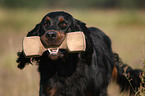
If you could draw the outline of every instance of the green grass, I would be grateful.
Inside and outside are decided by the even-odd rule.
[[[0,63],[0,96],[38,96],[39,84],[39,74],[37,71],[37,66],[33,66],[31,65],[27,66],[23,71],[19,70],[15,61],[17,56],[16,55],[16,51],[21,50],[22,40],[23,38],[27,33],[30,30],[38,23],[39,23],[44,15],[51,11],[55,11],[58,9],[38,9],[34,10],[28,9],[8,9],[0,8]],[[142,65],[140,63],[141,58],[145,56],[145,22],[145,10],[125,11],[127,10],[99,10],[91,9],[93,10],[85,9],[86,10],[78,9],[66,9],[64,10],[70,13],[76,18],[86,23],[88,27],[90,26],[94,26],[99,28],[102,30],[111,38],[113,51],[114,51],[120,54],[120,56],[123,60],[123,61],[134,68],[142,68]],[[112,85],[114,86],[108,87],[110,96],[119,96],[119,93],[117,91],[118,87],[113,84]],[[60,9],[63,10],[65,9]]]

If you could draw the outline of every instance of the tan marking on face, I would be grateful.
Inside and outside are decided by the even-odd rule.
[[[61,16],[59,19],[60,22],[63,22],[64,20],[63,16],[62,18]]]
[[[50,19],[50,17],[46,17],[46,19],[44,20],[49,21]]]

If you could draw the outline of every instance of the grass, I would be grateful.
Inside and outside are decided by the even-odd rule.
[[[143,69],[142,67],[143,72],[141,72],[139,78],[140,76],[141,84],[140,82],[140,87],[137,88],[139,89],[134,89],[132,84],[131,83],[132,79],[130,78],[130,74],[126,72],[126,71],[128,67],[124,68],[124,75],[128,81],[131,87],[131,88],[135,94],[133,95],[136,96],[144,96],[145,94],[145,81],[144,83],[145,79],[145,61],[143,57],[142,56],[141,60],[140,64],[141,62]],[[137,90],[139,91],[136,91]]]
[[[0,8],[0,30],[1,28],[0,35],[0,89],[0,96],[38,96],[39,84],[39,74],[37,71],[37,67],[36,65],[32,66],[32,65],[27,66],[23,71],[19,70],[15,61],[17,57],[16,52],[21,49],[21,45],[23,37],[27,34],[27,32],[33,28],[36,24],[40,22],[43,16],[48,12],[58,10],[56,9],[35,9],[37,10],[31,9],[8,9]],[[70,13],[76,18],[86,23],[88,27],[93,26],[97,27],[101,29],[111,38],[113,51],[119,53],[121,58],[123,59],[123,61],[134,68],[142,68],[142,64],[140,64],[140,59],[144,56],[145,50],[145,11],[143,10],[125,11],[127,10],[98,10],[94,9],[90,10],[88,9],[84,10],[78,9],[66,9],[64,10]],[[116,85],[112,84],[109,88],[108,87],[110,96],[123,96],[123,95],[119,93],[119,89]],[[60,9],[63,10],[65,9]]]

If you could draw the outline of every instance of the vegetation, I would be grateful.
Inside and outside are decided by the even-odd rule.
[[[17,58],[16,54],[18,50],[21,50],[23,37],[27,34],[27,32],[33,28],[36,24],[40,22],[41,18],[47,13],[51,11],[55,11],[59,9],[53,9],[49,8],[35,9],[30,9],[22,8],[16,9],[4,8],[0,8],[0,96],[38,96],[39,91],[39,74],[37,71],[37,66],[35,65],[30,65],[28,66],[24,69],[22,71],[17,68],[16,59]],[[86,10],[80,9],[72,9],[66,8],[64,9],[62,8],[58,10],[64,10],[70,13],[76,18],[84,22],[89,26],[93,26],[97,27],[101,29],[111,38],[112,42],[113,51],[119,53],[123,61],[134,68],[142,68],[142,63],[141,65],[140,60],[141,58],[145,59],[144,57],[145,49],[145,10],[135,10],[133,11],[109,9],[103,10],[91,9],[84,9]],[[118,90],[117,92],[118,87],[113,85],[113,86],[108,88],[110,96],[119,96]]]
[[[144,83],[145,79],[145,62],[143,57],[142,56],[140,63],[141,63],[143,68],[142,67],[143,72],[139,74],[141,75],[139,76],[141,81],[140,86],[140,88],[139,86],[137,90],[139,91],[136,91],[136,89],[134,89],[132,84],[131,83],[132,79],[130,79],[130,74],[126,72],[127,68],[128,67],[124,68],[124,75],[129,82],[129,83],[131,87],[131,88],[135,94],[134,96],[144,96],[145,94],[145,81]]]

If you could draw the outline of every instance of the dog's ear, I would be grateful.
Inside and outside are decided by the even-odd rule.
[[[91,38],[90,37],[90,30],[87,28],[85,23],[79,20],[75,19],[74,18],[75,22],[74,20],[75,24],[75,31],[82,31],[84,33],[88,43],[91,44],[92,42]]]
[[[30,36],[39,36],[40,34],[40,24],[37,24],[34,29],[32,29],[29,33],[28,31],[27,37]]]
[[[23,51],[21,52],[19,52],[17,53],[18,57],[16,61],[18,64],[18,66],[17,67],[21,69],[23,69],[26,65],[27,64],[31,63],[30,60],[30,58],[26,58]]]
[[[24,52],[22,51],[20,52],[18,52],[17,55],[18,57],[16,61],[18,64],[18,66],[17,67],[21,69],[23,69],[26,65],[27,64],[31,64],[31,61],[30,60],[31,58],[26,58]],[[29,33],[28,31],[27,37],[32,36],[40,36],[40,24],[37,24],[34,29],[32,29]],[[33,61],[34,59],[33,57],[33,59]]]
[[[75,19],[74,20],[75,31],[82,31],[84,29],[82,28],[86,26],[86,24],[85,23],[79,20]]]
[[[90,32],[86,26],[86,23],[83,22],[79,20],[75,19],[74,20],[75,24],[74,22],[75,26],[75,31],[80,31],[84,32],[84,33],[87,37],[90,33]]]
[[[90,63],[91,61],[93,49],[92,51],[92,43],[93,45],[92,40],[90,36],[90,31],[87,27],[85,23],[79,20],[75,19],[75,30],[77,31],[81,31],[85,34],[86,42],[86,46],[87,44],[86,49],[86,50],[87,51],[83,52],[82,58],[86,59],[86,62],[88,62],[88,64],[92,64]]]

